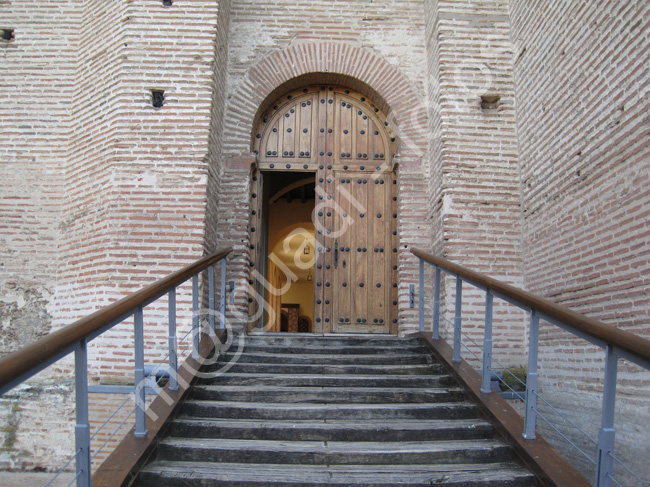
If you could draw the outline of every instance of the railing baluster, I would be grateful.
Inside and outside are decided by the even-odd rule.
[[[177,347],[176,326],[176,288],[174,288],[169,291],[169,297],[168,301],[169,305],[169,356],[170,380],[170,390],[178,390],[177,372],[178,370]]]
[[[145,411],[146,407],[146,380],[144,370],[144,344],[143,321],[143,308],[141,305],[136,308],[134,315],[134,344],[135,366],[134,370],[135,382],[134,390],[136,403],[136,415],[135,436],[140,437],[147,436]]]
[[[87,350],[87,343],[85,339],[79,342],[79,346],[75,351],[75,385],[76,407],[75,444],[77,453],[76,462],[76,468],[79,475],[77,479],[77,487],[90,487],[91,483],[90,435],[88,396]]]
[[[538,355],[539,333],[539,317],[536,311],[532,309],[530,320],[530,329],[528,371],[526,385],[524,431],[523,438],[531,440],[536,438],[537,403],[538,383]]]
[[[221,261],[221,284],[220,307],[220,329],[225,329],[226,298],[226,276],[227,262],[225,256]]]
[[[493,343],[492,338],[493,299],[493,296],[488,289],[486,292],[485,317],[485,324],[483,350],[482,383],[481,392],[490,394],[492,392],[491,385],[492,367],[491,369],[492,353],[492,347]]]
[[[606,353],[603,399],[601,426],[599,431],[597,459],[596,487],[612,487],[611,477],[613,477],[613,459],[615,443],[615,429],[614,425],[616,392],[617,371],[618,357],[614,352],[612,346],[607,346]]]
[[[456,292],[455,305],[454,328],[453,356],[452,361],[457,363],[461,361],[461,355],[460,351],[461,347],[461,333],[462,315],[461,317],[462,309],[462,281],[461,277],[457,275],[456,278]]]
[[[435,268],[434,299],[433,308],[432,335],[432,340],[439,340],[440,307],[441,281],[441,271],[440,267],[436,265]]]
[[[193,345],[192,352],[192,356],[195,360],[199,360],[199,347],[200,331],[199,326],[200,322],[199,309],[198,277],[196,273],[192,278],[192,307],[193,311],[192,318]]]
[[[210,337],[216,337],[215,326],[215,309],[214,286],[214,267],[209,265],[208,270],[209,292],[209,319]]]
[[[424,332],[425,327],[424,324],[425,307],[424,306],[425,297],[424,280],[424,260],[419,258],[419,326],[420,332]]]

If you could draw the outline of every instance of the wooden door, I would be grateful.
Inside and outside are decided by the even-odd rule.
[[[325,333],[397,333],[397,212],[396,176],[392,163],[395,146],[389,124],[381,111],[363,95],[342,87],[330,86],[313,86],[289,93],[273,104],[262,117],[256,137],[255,149],[258,156],[257,171],[307,171],[316,173],[316,202],[313,218],[316,231],[317,258],[314,271],[315,291],[313,331]],[[258,236],[251,232],[253,248]],[[251,226],[262,226],[252,217]],[[253,217],[257,212],[253,198]],[[253,192],[259,189],[253,184]]]

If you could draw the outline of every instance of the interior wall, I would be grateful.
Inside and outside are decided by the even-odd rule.
[[[312,220],[312,215],[315,205],[315,200],[308,200],[304,203],[298,199],[289,202],[285,199],[281,199],[270,205],[268,246],[269,252],[291,232],[303,228],[313,235],[314,231]],[[299,280],[292,283],[281,297],[281,303],[292,303],[301,305],[300,314],[309,316],[313,323],[314,307],[314,291],[313,282],[305,282]],[[310,257],[299,256],[300,261],[309,262]],[[302,237],[295,237],[297,242],[303,242]],[[286,277],[282,272],[283,283],[286,282]],[[312,256],[316,249],[312,249]]]
[[[650,73],[648,68],[650,4],[641,1],[595,2],[548,0],[510,0],[517,100],[517,123],[521,165],[525,285],[530,291],[615,326],[650,337],[650,278]],[[600,420],[603,352],[551,326],[542,325],[542,390],[557,400],[561,410],[592,434]],[[644,459],[650,458],[650,441],[640,425],[650,423],[648,375],[639,373],[638,368],[623,364],[618,383],[617,426],[618,453],[650,478],[650,469]],[[590,479],[594,477],[589,464],[559,440],[554,443],[573,457]],[[573,437],[591,453],[594,445]],[[637,485],[623,476],[622,485]]]
[[[282,297],[282,303],[296,304],[300,304],[300,314],[309,317],[313,325],[314,305],[314,294],[313,283],[309,283],[297,282],[299,283],[294,283]]]

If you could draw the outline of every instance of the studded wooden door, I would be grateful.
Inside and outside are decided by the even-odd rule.
[[[258,156],[257,171],[302,171],[316,173],[316,203],[313,217],[317,250],[314,273],[314,331],[318,333],[397,333],[397,207],[396,176],[392,163],[395,146],[390,127],[383,113],[363,95],[341,87],[331,86],[312,86],[287,94],[271,106],[263,116],[256,137],[255,149]],[[251,226],[260,226],[254,219],[256,212],[254,208]],[[256,235],[251,234],[254,248]]]

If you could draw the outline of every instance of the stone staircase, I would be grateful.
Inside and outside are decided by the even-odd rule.
[[[513,461],[511,448],[494,436],[492,425],[479,418],[475,405],[466,401],[462,391],[417,339],[367,336],[327,337],[291,334],[266,334],[244,337],[243,353],[234,361],[237,341],[221,359],[222,363],[206,367],[205,372],[215,371],[229,361],[234,364],[227,371],[199,380],[172,425],[170,435],[159,443],[154,460],[142,470],[135,484],[142,487],[211,486],[251,487],[256,486],[453,486],[457,487],[492,486],[536,486],[534,476]]]

